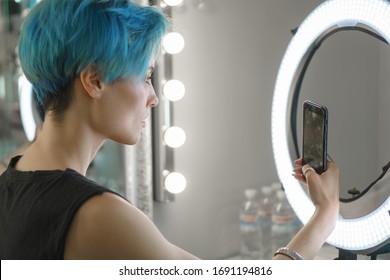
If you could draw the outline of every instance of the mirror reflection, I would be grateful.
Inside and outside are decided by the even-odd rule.
[[[0,1],[0,34],[1,38],[0,43],[0,128],[0,157],[2,158],[13,151],[27,140],[23,130],[19,109],[18,84],[19,71],[16,59],[16,47],[21,21],[21,13],[23,6],[13,1]]]

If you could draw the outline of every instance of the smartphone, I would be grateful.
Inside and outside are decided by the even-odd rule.
[[[303,135],[302,156],[303,164],[310,164],[315,170],[319,174],[323,173],[327,168],[327,149],[328,119],[328,111],[326,107],[320,104],[313,102],[309,100],[306,100],[303,105]]]

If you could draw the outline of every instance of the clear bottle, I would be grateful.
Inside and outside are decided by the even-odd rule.
[[[270,186],[266,185],[268,186],[263,186],[261,189],[261,206],[266,215],[270,217],[271,220],[273,210],[275,203],[275,192],[272,186]]]
[[[283,190],[277,190],[277,201],[273,209],[272,218],[272,252],[275,252],[278,248],[286,246],[290,241],[296,233],[296,222],[297,218],[287,199],[285,194]]]
[[[264,217],[264,213],[261,208],[257,196],[258,193],[256,189],[246,189],[245,192],[246,201],[242,205],[240,211],[240,253],[242,259],[262,259],[262,227],[261,229],[262,220]]]
[[[260,203],[262,210],[264,214],[261,225],[262,231],[261,247],[262,253],[262,259],[272,259],[272,243],[271,245],[272,239],[272,214],[275,201],[275,194],[272,186],[263,186],[261,190],[261,198]]]
[[[271,185],[271,187],[274,193],[275,200],[276,200],[276,196],[278,191],[281,190],[283,190],[283,187],[281,182],[273,182]]]

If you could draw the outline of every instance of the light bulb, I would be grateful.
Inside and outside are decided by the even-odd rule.
[[[179,127],[172,126],[174,127],[170,127],[165,131],[164,136],[164,140],[166,144],[170,147],[175,148],[177,148],[181,146],[185,143],[186,139],[186,135],[184,131],[184,130]]]
[[[183,83],[181,81],[172,79],[168,81],[164,84],[163,91],[166,98],[171,101],[177,101],[183,98],[183,97],[185,93],[185,87]]]
[[[170,6],[177,6],[181,4],[182,4],[183,0],[164,0],[165,3]]]
[[[177,54],[181,52],[184,48],[185,42],[183,37],[180,33],[176,32],[170,32],[164,36],[163,43],[163,47],[167,53],[172,54]]]
[[[181,173],[175,172],[171,172],[173,173],[169,173],[165,179],[165,186],[166,190],[172,193],[177,194],[183,192],[186,187],[187,182],[186,181],[185,177]]]

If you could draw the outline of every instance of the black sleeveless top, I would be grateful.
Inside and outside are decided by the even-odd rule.
[[[107,192],[116,193],[88,179],[72,169],[60,170],[25,172],[15,170],[14,167],[21,156],[17,156],[11,160],[7,169],[0,177],[0,259],[63,259],[66,238],[69,227],[76,213],[82,204],[92,197]]]

